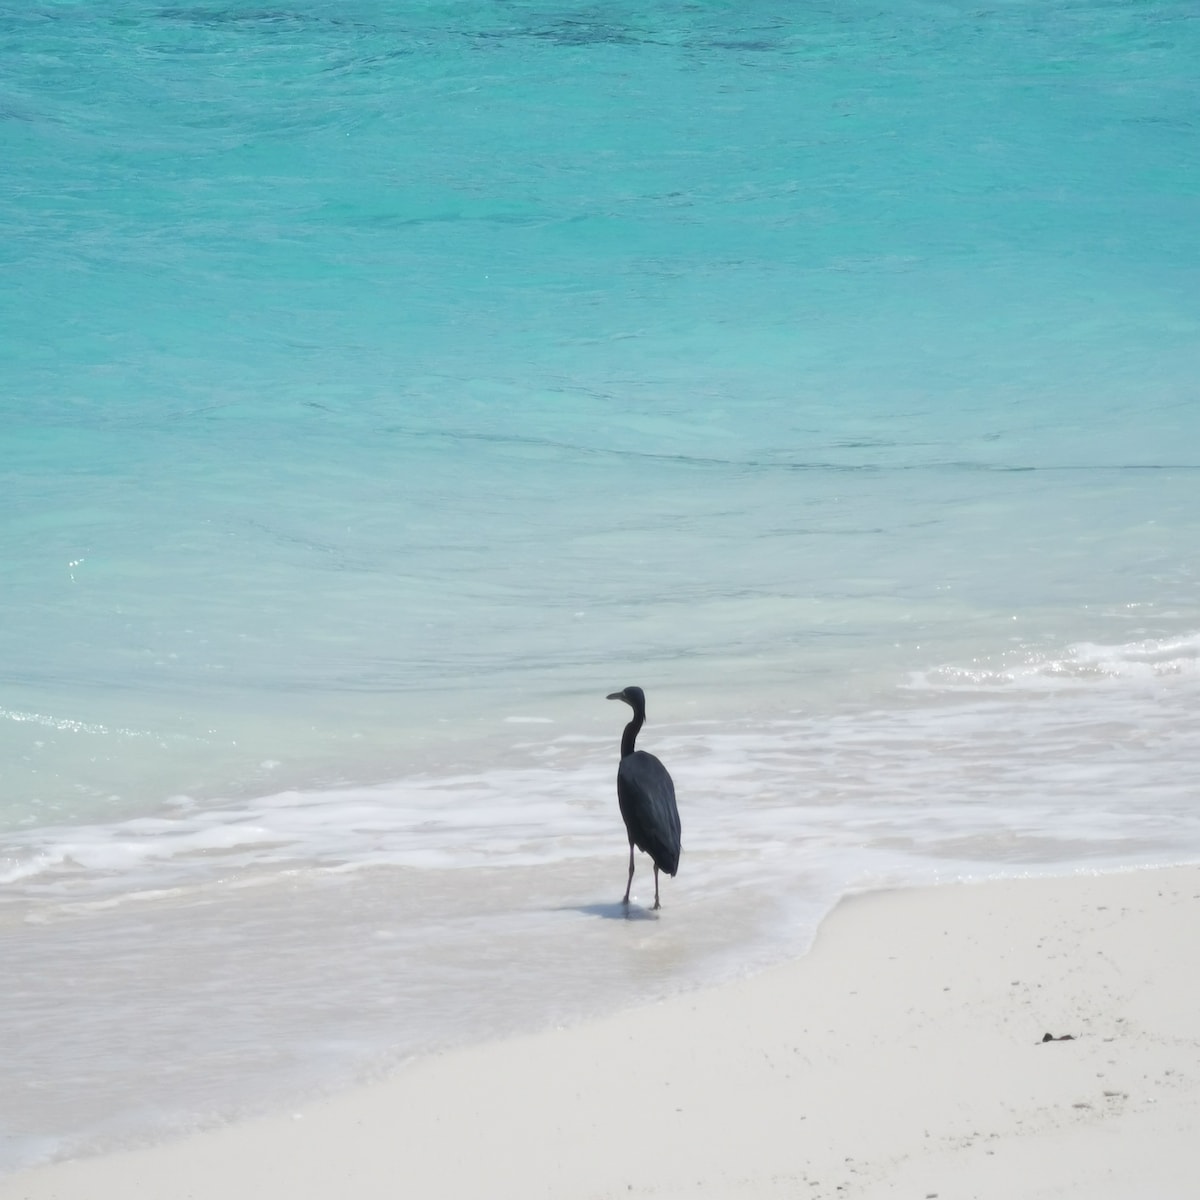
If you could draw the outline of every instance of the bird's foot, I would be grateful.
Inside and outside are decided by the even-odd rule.
[[[661,905],[657,898],[653,906],[653,910],[659,910],[661,907]]]

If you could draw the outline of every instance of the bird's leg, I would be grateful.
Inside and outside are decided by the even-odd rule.
[[[630,843],[630,852],[629,867],[626,891],[622,903],[628,905],[630,901],[630,891],[635,868],[634,857],[634,845],[632,841]]]
[[[659,869],[656,863],[654,867],[655,895],[655,902],[653,907],[656,911],[660,908],[659,893]]]

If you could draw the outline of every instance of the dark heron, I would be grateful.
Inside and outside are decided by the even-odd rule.
[[[622,691],[608,695],[607,699],[624,701],[633,708],[633,717],[623,732],[617,786],[620,810],[627,830],[630,847],[629,872],[623,903],[628,905],[634,870],[634,846],[651,856],[654,864],[655,896],[654,910],[660,908],[658,878],[660,868],[673,878],[676,874],[681,848],[681,828],[671,776],[658,758],[648,752],[635,750],[636,738],[645,721],[645,696],[641,687],[629,686]]]

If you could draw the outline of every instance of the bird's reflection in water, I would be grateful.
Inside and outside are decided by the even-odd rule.
[[[623,900],[614,902],[604,902],[567,907],[556,911],[572,911],[605,919],[633,921],[657,921],[660,915],[652,909],[642,907],[632,903],[626,904]]]

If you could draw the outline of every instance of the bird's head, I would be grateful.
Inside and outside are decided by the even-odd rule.
[[[634,709],[635,713],[644,715],[645,707],[645,697],[642,688],[635,686],[627,686],[624,690],[607,695],[608,700],[619,700],[628,704]]]

